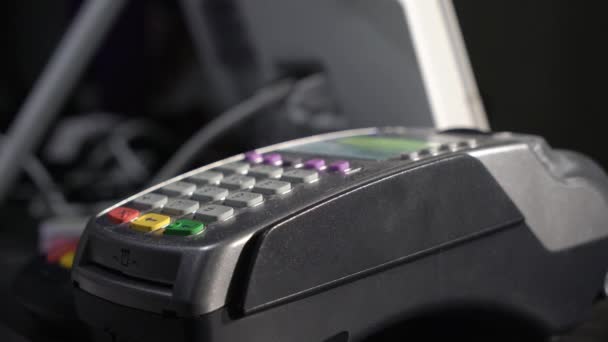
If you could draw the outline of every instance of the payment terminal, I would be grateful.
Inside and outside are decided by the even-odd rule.
[[[431,130],[392,127],[351,130],[309,137],[251,151],[195,169],[129,197],[92,218],[80,242],[72,273],[77,308],[80,318],[113,340],[142,341],[249,341],[335,342],[360,341],[384,327],[436,309],[478,305],[527,318],[548,334],[558,333],[584,319],[595,301],[603,292],[608,263],[608,178],[596,164],[579,153],[551,149],[542,138],[526,135],[461,131],[436,132]]]

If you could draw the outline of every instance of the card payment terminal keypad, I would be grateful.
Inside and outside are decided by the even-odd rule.
[[[351,169],[350,161],[339,160],[328,163],[323,158],[312,158],[305,160],[295,157],[274,153],[263,154],[253,151],[245,154],[245,158],[241,161],[225,164],[210,170],[200,172],[178,181],[166,185],[152,192],[139,196],[123,206],[113,209],[105,215],[109,225],[121,225],[139,232],[182,237],[203,233],[208,225],[230,219],[241,211],[262,205],[266,202],[294,191],[300,186],[317,182],[324,173],[347,174]]]

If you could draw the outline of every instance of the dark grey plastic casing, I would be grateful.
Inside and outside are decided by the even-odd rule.
[[[504,231],[524,229],[532,240],[511,248],[524,248],[521,255],[539,253],[553,262],[529,260],[529,264],[513,264],[514,273],[531,277],[520,281],[529,285],[530,294],[537,293],[546,283],[533,281],[535,272],[562,268],[575,285],[554,290],[551,295],[562,296],[576,290],[577,306],[591,301],[602,289],[608,255],[606,240],[608,236],[608,188],[605,174],[588,159],[576,154],[551,150],[541,138],[510,134],[477,135],[447,134],[394,127],[346,131],[307,138],[259,149],[263,153],[317,141],[368,134],[387,134],[445,140],[444,146],[386,160],[351,160],[360,171],[348,175],[326,174],[318,182],[300,187],[282,198],[270,198],[261,206],[244,210],[232,219],[212,225],[201,235],[187,238],[144,234],[122,227],[104,226],[104,215],[110,208],[91,220],[80,243],[72,274],[74,283],[80,290],[124,307],[181,317],[200,317],[224,308],[239,316],[254,314],[322,293],[335,292],[347,284],[356,284],[410,262],[423,262],[428,255],[441,255],[452,249],[462,250],[487,236],[500,236]],[[142,194],[208,169],[243,159],[242,154],[192,171],[146,190],[114,206],[119,206]],[[572,317],[579,309],[567,314],[541,318],[557,326],[571,324]],[[525,308],[544,317],[559,304],[539,304],[543,309]],[[527,291],[527,287],[510,288],[506,282],[501,291]],[[475,287],[483,288],[483,277],[476,279]],[[505,244],[513,243],[518,239],[505,238]],[[429,272],[436,274],[436,266],[429,265]],[[313,157],[292,152],[293,156]],[[588,246],[592,252],[582,252]],[[442,298],[447,301],[459,298]]]

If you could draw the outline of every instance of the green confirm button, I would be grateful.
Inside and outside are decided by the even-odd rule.
[[[203,223],[197,221],[185,219],[181,219],[172,223],[165,228],[164,235],[181,236],[188,236],[197,234],[203,231],[205,227]]]

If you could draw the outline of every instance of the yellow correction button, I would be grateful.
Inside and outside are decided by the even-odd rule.
[[[169,216],[153,213],[149,213],[139,217],[131,222],[130,225],[131,228],[142,232],[149,232],[157,230],[165,227],[170,224],[170,218]]]

